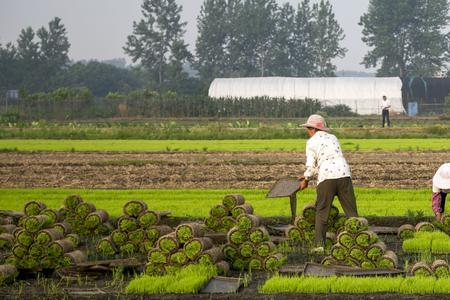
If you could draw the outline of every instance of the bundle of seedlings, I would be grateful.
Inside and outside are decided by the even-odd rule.
[[[397,235],[399,239],[404,240],[409,239],[414,237],[415,228],[413,225],[409,224],[404,224],[398,228]]]
[[[109,221],[109,215],[105,210],[97,209],[94,204],[85,201],[78,195],[70,195],[65,199],[62,207],[57,212],[61,221],[70,225],[71,232],[78,234],[81,237],[89,237],[110,234],[112,227]]]
[[[236,220],[236,226],[230,229],[227,234],[227,241],[229,242],[222,247],[222,251],[225,258],[230,264],[232,269],[239,270],[249,270],[247,269],[257,270],[276,271],[285,261],[285,257],[277,252],[275,245],[270,240],[270,236],[266,228],[262,226],[259,217],[251,214],[240,214]]]
[[[215,205],[210,209],[209,216],[205,219],[204,224],[206,228],[210,231],[215,232],[227,232],[236,225],[236,220],[239,215],[244,214],[253,214],[253,208],[250,204],[246,203],[244,197],[241,195],[235,194],[230,195],[226,195],[223,199],[221,204]]]
[[[97,252],[107,257],[114,257],[118,256],[123,257],[140,256],[138,255],[147,256],[150,250],[154,249],[156,241],[161,237],[174,231],[172,228],[166,225],[159,225],[161,217],[158,211],[148,210],[147,204],[143,201],[137,200],[130,200],[123,207],[123,214],[117,221],[117,226],[111,231],[110,235],[99,240],[96,246]],[[87,217],[86,222],[92,221],[92,223],[101,222],[104,216],[97,214],[91,213]]]
[[[443,232],[439,231],[416,231],[412,238],[404,240],[402,244],[403,251],[406,253],[415,253],[450,254],[450,236]]]

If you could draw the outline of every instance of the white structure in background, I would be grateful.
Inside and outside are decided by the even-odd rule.
[[[350,107],[352,111],[363,115],[376,114],[380,114],[381,110],[380,106],[383,94],[391,101],[391,112],[398,113],[404,113],[401,94],[402,83],[400,79],[396,77],[339,77],[305,78],[281,77],[256,77],[254,78],[216,78],[211,84],[209,90],[209,96],[213,98],[241,98],[264,97],[294,99],[306,99],[304,98],[316,99],[325,105],[333,105],[344,104]]]

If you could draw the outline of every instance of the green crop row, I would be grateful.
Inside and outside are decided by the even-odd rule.
[[[411,277],[407,278],[399,277],[301,277],[290,277],[274,276],[265,282],[259,289],[260,293],[268,294],[285,293],[311,293],[318,294],[333,293],[340,294],[387,293],[414,294],[445,294],[450,293],[450,280],[447,278],[441,279],[418,277]]]
[[[100,208],[107,210],[110,216],[117,217],[122,214],[122,207],[128,200],[135,199],[144,200],[153,210],[171,210],[173,216],[182,217],[208,217],[209,209],[222,200],[226,194],[241,194],[246,198],[246,203],[250,203],[254,208],[255,213],[264,217],[285,216],[290,216],[289,198],[275,198],[269,199],[265,197],[267,190],[257,189],[225,189],[221,190],[205,189],[146,189],[124,190],[99,190],[77,189],[49,189],[0,189],[0,208],[7,210],[22,210],[26,202],[30,200],[38,200],[43,202],[50,208],[59,208],[67,196],[71,194],[79,194],[82,198]],[[406,216],[412,213],[432,215],[430,199],[430,191],[426,189],[414,190],[382,189],[368,188],[355,188],[359,215],[365,216]],[[305,204],[315,202],[315,189],[307,189],[298,193],[298,205],[297,215]],[[343,212],[342,208],[337,200],[333,203]]]
[[[0,150],[5,151],[123,151],[144,152],[167,151],[304,151],[306,143],[306,139],[282,139],[260,140],[44,140],[28,140],[0,139]],[[344,150],[371,151],[377,150],[394,151],[442,150],[450,150],[450,139],[441,139],[431,138],[429,139],[341,139],[341,145]]]
[[[436,231],[434,232],[417,232],[414,234],[414,238],[404,240],[402,246],[404,253],[424,253],[426,252],[434,254],[446,254],[450,253],[450,236],[443,232]]]

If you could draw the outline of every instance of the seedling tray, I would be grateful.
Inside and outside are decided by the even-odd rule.
[[[200,293],[213,294],[214,294],[237,293],[242,284],[241,280],[239,278],[215,276],[206,284],[200,292]]]

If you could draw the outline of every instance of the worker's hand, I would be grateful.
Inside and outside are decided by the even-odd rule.
[[[300,186],[299,189],[302,190],[306,189],[308,186],[308,180],[304,179],[300,182]]]

